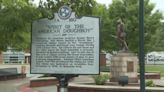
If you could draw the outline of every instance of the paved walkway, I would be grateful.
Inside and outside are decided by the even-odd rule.
[[[29,84],[24,84],[19,87],[20,92],[57,92],[57,87],[55,85],[51,86],[41,87],[37,87],[31,88],[30,89]]]
[[[0,92],[57,92],[57,87],[55,85],[42,87],[34,87],[30,88],[29,85],[30,78],[24,78],[22,79],[10,80],[4,81],[0,81]],[[85,76],[82,76],[78,77],[72,80],[74,83],[85,82],[87,81],[90,82],[92,81],[93,83],[93,79],[91,77]]]
[[[19,88],[20,86],[21,85],[29,82],[29,79],[27,78],[22,79],[10,80],[4,81],[0,81],[0,92],[21,92]]]
[[[164,77],[161,77],[161,79],[157,79],[153,80],[155,84],[155,85],[164,87]]]
[[[57,92],[57,87],[55,85],[42,87],[36,87],[30,88],[29,85],[29,79],[31,78],[26,78],[22,79],[11,80],[5,81],[0,81],[0,92]],[[92,80],[91,76],[80,76],[72,80],[74,84],[75,83],[79,83],[86,82],[84,83],[89,82],[93,82],[93,78]],[[161,85],[164,86],[164,78],[161,78],[161,80],[154,80],[155,84]]]
[[[4,81],[0,81],[0,92],[57,92],[57,87],[55,85],[51,86],[41,87],[30,88],[29,85],[29,78],[25,78],[23,79],[10,80]]]
[[[34,76],[37,76],[35,75],[29,74],[29,65],[24,65],[26,66],[26,70],[27,76],[29,78],[20,79],[12,80],[4,81],[0,81],[0,92],[57,92],[57,87],[55,85],[51,86],[40,87],[36,87],[30,88],[29,86],[30,78]],[[80,76],[76,78],[73,81],[72,79],[73,83],[86,82],[84,83],[89,82],[94,82],[92,78],[90,77],[92,76],[88,76],[87,75],[83,76]],[[21,72],[21,66],[23,65],[1,65],[0,68],[12,67],[16,67],[18,68],[18,72]],[[161,80],[154,80],[154,83],[157,85],[163,86],[164,88],[164,78],[161,78]]]
[[[30,89],[29,84],[25,83],[26,84],[22,84],[20,87],[21,92],[57,92],[57,86],[53,85],[51,86],[39,87],[35,87],[31,88]],[[71,81],[73,82],[76,83],[81,83],[86,82],[84,83],[89,82],[93,82],[93,78],[92,80],[91,76],[80,76],[75,78]]]

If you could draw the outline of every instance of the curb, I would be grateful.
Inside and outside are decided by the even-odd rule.
[[[19,89],[20,91],[21,92],[42,92],[40,91],[35,90],[31,88],[30,88],[28,83],[27,83],[20,85]]]

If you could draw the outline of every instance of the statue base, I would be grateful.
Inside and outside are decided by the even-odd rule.
[[[128,76],[128,83],[138,83],[138,77],[137,72],[138,64],[138,60],[137,56],[133,53],[127,52],[119,52],[118,54],[112,57],[111,61],[110,72],[111,70],[110,74],[111,73],[110,75],[111,79],[110,77],[110,82],[118,82],[120,76]]]

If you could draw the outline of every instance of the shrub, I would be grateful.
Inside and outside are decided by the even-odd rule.
[[[103,72],[110,72],[110,66],[100,66],[100,71]]]
[[[107,74],[99,74],[101,75],[97,75],[93,76],[94,80],[96,85],[104,85],[109,78],[109,75]]]
[[[149,87],[154,87],[155,85],[153,81],[154,80],[147,80],[145,85]]]

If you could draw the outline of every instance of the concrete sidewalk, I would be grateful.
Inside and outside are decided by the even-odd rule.
[[[50,86],[38,87],[29,87],[30,78],[25,78],[21,79],[11,80],[4,81],[0,81],[0,92],[57,92],[57,86],[55,85]],[[89,76],[80,76],[78,77],[73,79],[72,82],[76,83],[87,82],[87,81],[89,82],[93,82],[93,79]]]
[[[30,88],[29,85],[30,78],[24,78],[22,79],[10,80],[4,81],[0,81],[0,92],[57,92],[57,87],[55,85],[51,86],[40,87]]]
[[[25,78],[21,79],[12,80],[4,81],[0,81],[0,92],[57,92],[57,88],[56,85],[49,86],[39,87],[34,87],[30,88],[29,86],[30,78]],[[69,82],[70,84],[74,83],[72,84],[81,83],[85,83],[89,82],[87,83],[92,83],[94,82],[92,76],[90,75],[82,75],[84,76],[80,76],[75,78]],[[153,80],[156,85],[160,85],[164,87],[164,78],[161,78],[161,80],[157,79],[159,80]],[[127,85],[126,87],[128,87]]]
[[[20,88],[21,92],[57,92],[57,86],[55,85],[50,86],[38,87],[34,87],[30,88],[29,85],[25,84],[21,85]],[[74,79],[69,82],[70,83],[83,83],[86,82],[84,83],[89,82],[94,82],[91,76],[89,75],[90,76],[85,75],[87,76],[83,76],[75,77]]]
[[[78,83],[94,83],[94,81],[92,77],[92,75],[82,75],[78,77],[76,77],[68,83],[70,83],[70,85],[74,85],[72,84],[76,85]],[[57,86],[53,85],[53,86],[37,87],[31,88],[34,90],[36,90],[40,92],[57,92]],[[160,78],[162,79],[160,81],[159,79],[153,80],[156,85],[159,85],[164,87],[164,78]],[[131,86],[125,86],[126,89],[126,87],[129,88],[137,88],[140,86],[133,86],[135,87]],[[117,85],[115,86],[111,85],[107,85],[105,86],[117,87],[115,88],[119,87],[118,88],[123,86]]]
[[[164,87],[164,77],[161,77],[161,79],[157,79],[153,80],[155,84],[155,85],[159,86]]]
[[[20,85],[24,84],[29,82],[29,79],[27,78],[22,79],[10,80],[4,81],[0,81],[0,92],[21,92],[19,88]]]

